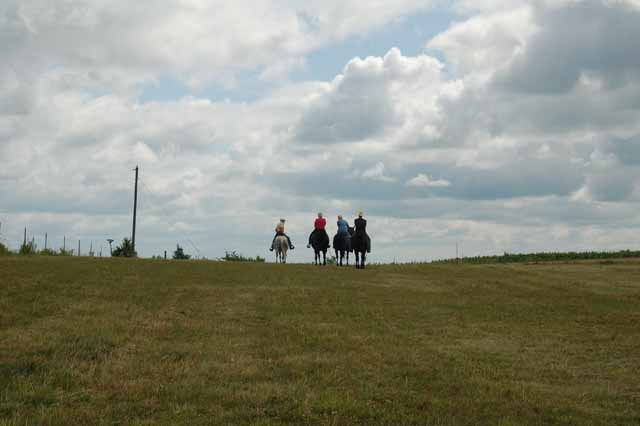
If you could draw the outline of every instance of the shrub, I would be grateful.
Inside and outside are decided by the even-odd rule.
[[[42,250],[37,254],[44,256],[57,256],[58,254],[57,252],[51,249],[47,248],[47,249]]]
[[[259,256],[254,257],[256,258],[246,257],[236,252],[237,251],[233,251],[231,252],[225,251],[225,256],[222,260],[233,262],[251,262],[264,263],[265,259]]]
[[[72,249],[64,250],[66,249],[60,248],[57,254],[59,256],[73,256],[74,252]]]
[[[187,260],[191,258],[191,256],[187,254],[185,254],[183,248],[178,245],[177,243],[177,247],[173,255],[173,259],[178,260]]]
[[[33,255],[37,254],[37,248],[36,244],[32,241],[26,243],[23,243],[21,246],[18,253],[21,255]]]
[[[8,248],[4,244],[0,243],[0,256],[7,256],[11,254],[11,253]]]
[[[114,249],[112,255],[114,257],[125,257],[130,258],[137,257],[137,253],[134,251],[132,243],[128,238],[124,238],[121,244]]]

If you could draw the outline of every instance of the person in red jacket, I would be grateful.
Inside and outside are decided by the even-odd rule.
[[[322,232],[327,235],[327,241],[328,239],[328,234],[326,234],[326,224],[327,224],[326,220],[323,216],[323,213],[319,212],[316,219],[314,223],[314,229],[310,235],[307,247],[310,248],[311,246],[312,239],[317,232]]]

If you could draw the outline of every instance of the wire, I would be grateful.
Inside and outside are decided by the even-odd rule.
[[[199,257],[204,257],[201,251],[198,247],[187,235],[183,230],[178,227],[173,228],[178,231],[182,236],[191,246],[198,254]],[[141,178],[139,178],[139,181],[142,185],[145,191],[145,195],[148,194],[152,195],[153,197],[160,198],[154,192],[149,189]],[[159,212],[167,217],[170,216],[164,209],[164,207],[162,207],[160,202],[158,202],[156,208],[161,211]],[[164,221],[165,224],[171,226],[171,225],[168,221]]]

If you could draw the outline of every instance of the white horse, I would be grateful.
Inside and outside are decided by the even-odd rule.
[[[276,263],[286,264],[287,254],[289,248],[288,239],[284,236],[279,236],[275,238],[274,248],[276,259]]]

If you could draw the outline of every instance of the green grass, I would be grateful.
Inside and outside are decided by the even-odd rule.
[[[630,261],[526,265],[426,265],[373,267],[364,271],[309,266],[46,257],[0,257],[0,425],[495,425],[640,425],[640,261]]]

